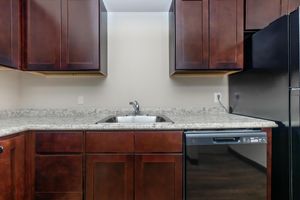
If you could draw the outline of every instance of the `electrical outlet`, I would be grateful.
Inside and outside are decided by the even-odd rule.
[[[218,103],[219,102],[219,98],[221,102],[222,100],[222,94],[220,92],[216,92],[215,94],[214,92],[214,103]]]
[[[78,96],[77,101],[78,106],[79,105],[83,105],[84,103],[84,97],[82,96]]]

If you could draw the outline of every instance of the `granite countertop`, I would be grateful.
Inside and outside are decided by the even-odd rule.
[[[164,115],[171,119],[174,123],[139,124],[125,124],[118,123],[110,124],[106,123],[102,124],[96,124],[94,123],[113,114],[122,115],[130,113],[129,110],[116,110],[80,109],[45,109],[41,110],[35,109],[28,109],[4,111],[0,111],[0,137],[1,137],[29,130],[182,130],[225,129],[248,128],[264,128],[277,127],[276,123],[270,121],[247,117],[240,116],[226,113],[221,108],[203,108],[201,109],[166,109],[154,109],[144,110],[143,113],[151,114]]]

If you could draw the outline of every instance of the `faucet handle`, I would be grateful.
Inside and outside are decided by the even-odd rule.
[[[136,115],[140,114],[140,108],[139,104],[136,100],[128,103],[133,106],[134,110],[134,114]]]

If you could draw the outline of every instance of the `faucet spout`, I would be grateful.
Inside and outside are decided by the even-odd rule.
[[[131,102],[128,104],[132,105],[132,106],[134,110],[134,115],[139,115],[140,113],[140,107],[138,102],[136,101],[132,101],[134,102]]]

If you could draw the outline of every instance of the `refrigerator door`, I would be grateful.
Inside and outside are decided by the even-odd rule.
[[[291,167],[290,172],[291,182],[292,186],[291,191],[292,197],[291,195],[291,200],[299,200],[300,198],[300,192],[299,188],[300,182],[300,105],[299,107],[300,101],[300,90],[291,90],[291,94],[290,98],[291,102],[290,107],[291,105],[290,114],[290,125],[291,123],[290,130],[290,137],[289,135],[290,141],[290,149],[291,159],[290,163]]]

